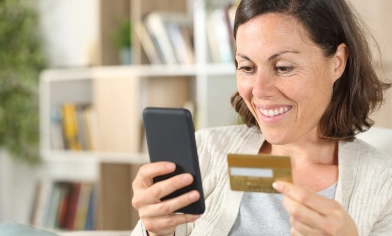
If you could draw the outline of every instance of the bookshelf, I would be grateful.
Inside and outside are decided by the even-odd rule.
[[[40,79],[40,122],[41,144],[40,148],[43,161],[43,188],[50,188],[44,193],[38,194],[37,201],[41,211],[45,210],[45,201],[50,201],[50,193],[53,183],[63,182],[92,184],[98,194],[94,218],[95,224],[94,231],[72,230],[55,230],[60,235],[109,235],[107,230],[114,231],[113,235],[129,234],[138,219],[137,212],[131,207],[132,192],[131,183],[140,165],[149,162],[144,139],[141,118],[142,109],[147,106],[160,106],[179,107],[190,100],[195,107],[194,116],[196,129],[234,124],[237,120],[237,116],[230,104],[230,96],[236,91],[235,68],[233,63],[212,63],[208,55],[209,47],[207,41],[206,25],[207,13],[205,0],[184,1],[176,0],[177,5],[168,0],[130,0],[129,5],[131,22],[142,19],[145,14],[154,11],[167,11],[186,12],[193,20],[195,64],[150,64],[139,39],[133,33],[132,50],[134,64],[122,66],[112,65],[115,61],[113,53],[102,46],[100,59],[101,65],[85,68],[48,69],[42,72]],[[97,131],[86,135],[95,137],[97,144],[94,148],[83,148],[79,150],[72,150],[56,146],[53,141],[57,137],[53,132],[53,110],[62,108],[65,104],[74,104],[93,108]],[[34,216],[33,224],[39,227],[47,227],[42,220],[44,212]],[[112,9],[110,13],[100,12],[107,16],[117,11]],[[121,8],[117,5],[116,9],[120,12]],[[61,130],[62,126],[56,128]]]

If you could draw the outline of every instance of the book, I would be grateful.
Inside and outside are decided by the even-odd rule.
[[[155,47],[159,47],[158,46],[156,41],[155,44],[151,37],[144,24],[142,21],[136,21],[134,24],[134,28],[137,36],[146,54],[148,59],[151,64],[163,64],[162,57],[163,57],[162,52],[158,51],[159,50]]]
[[[64,182],[60,183],[61,188],[63,188],[63,194],[61,199],[60,197],[59,207],[57,225],[59,226],[56,228],[66,229],[66,219],[69,208],[69,204],[72,192],[72,183],[67,182]]]
[[[90,191],[90,196],[87,213],[86,220],[84,228],[84,230],[93,230],[95,227],[95,222],[97,210],[98,193],[97,188],[96,186],[92,186],[91,193]]]
[[[74,224],[74,229],[77,230],[84,230],[86,221],[87,214],[89,203],[92,186],[92,184],[90,183],[82,183],[80,188],[80,192],[78,200],[77,207]]]
[[[56,209],[55,209],[53,213],[54,215],[53,219],[54,221],[53,228],[60,228],[60,218],[62,213],[64,202],[66,199],[66,190],[63,185],[63,183],[56,183],[59,193],[58,196],[57,203],[55,206]]]
[[[83,104],[65,103],[60,107],[51,109],[51,147],[55,150],[62,150],[66,149],[75,150],[97,150],[99,143],[99,133],[98,118],[94,106],[90,104]]]
[[[211,12],[208,12],[207,16],[206,17],[206,27],[207,33],[208,51],[209,61],[213,63],[220,63],[221,61],[219,52],[218,47],[219,47],[217,38],[216,37],[215,29],[214,27],[213,20]]]
[[[165,22],[167,32],[176,56],[179,63],[182,64],[194,64],[194,56],[192,44],[192,40],[191,35],[189,29],[191,25],[191,21],[188,16],[184,13],[174,13],[166,14],[162,13],[162,18]]]
[[[234,5],[224,7],[224,14],[226,26],[228,30],[228,34],[230,45],[233,55],[233,60],[234,58],[234,48],[236,47],[235,43],[234,32],[234,22],[235,14],[237,9],[237,5],[236,4],[232,4]]]
[[[230,21],[229,17],[228,8],[217,8],[210,11],[207,16],[207,26],[208,36],[207,34],[209,48],[211,59],[213,63],[232,63],[234,59],[233,55],[234,47],[233,49],[234,40],[230,34],[232,30]]]
[[[78,134],[79,130],[78,126],[76,110],[76,105],[73,103],[66,103],[62,105],[62,121],[63,131],[66,147],[67,149],[74,150],[81,150],[81,143],[80,145]]]
[[[86,131],[87,131],[86,122],[85,116],[84,115],[87,105],[80,104],[76,104],[78,105],[75,105],[76,109],[76,113],[77,131],[77,137],[80,147],[81,150],[88,150],[88,143],[87,139],[88,139]]]
[[[226,24],[225,10],[222,8],[218,8],[214,10],[213,10],[211,14],[211,22],[214,28],[215,36],[216,41],[217,39],[217,43],[218,47],[217,47],[219,54],[221,63],[232,63],[233,61],[233,49],[231,46],[230,41],[229,28],[227,22]]]
[[[85,106],[82,112],[83,113],[84,133],[86,134],[84,134],[86,141],[86,150],[98,150],[99,148],[99,138],[100,136],[98,116],[95,107],[92,105],[87,105],[89,106]]]
[[[60,107],[56,107],[51,110],[50,117],[50,135],[51,141],[50,139],[51,148],[55,150],[61,150],[65,149],[62,124],[62,112]]]
[[[177,58],[172,44],[169,37],[166,24],[167,24],[166,19],[169,13],[155,12],[151,12],[144,18],[144,23],[152,39],[156,39],[157,45],[157,49],[162,51],[163,60],[165,64],[178,64],[179,62]]]
[[[32,225],[43,226],[44,224],[45,216],[46,212],[45,212],[47,203],[50,198],[51,190],[51,186],[52,188],[50,181],[46,180],[41,180],[36,183],[34,202],[33,203],[30,221]]]
[[[75,220],[78,205],[79,197],[80,193],[81,183],[73,183],[72,185],[71,192],[69,198],[69,203],[67,212],[66,217],[65,224],[65,228],[69,230],[74,230]]]
[[[49,203],[46,209],[46,214],[44,226],[50,228],[56,228],[56,223],[58,207],[60,199],[62,194],[62,190],[57,183],[53,183],[52,191],[50,196]]]

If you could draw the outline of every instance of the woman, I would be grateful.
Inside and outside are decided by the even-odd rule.
[[[367,116],[383,101],[383,91],[391,85],[379,81],[372,66],[370,50],[361,27],[344,0],[242,0],[238,7],[235,20],[234,33],[236,40],[237,92],[232,98],[232,104],[247,125],[217,128],[200,131],[196,135],[203,183],[206,212],[200,216],[175,214],[171,212],[199,199],[199,192],[191,192],[174,199],[160,202],[160,198],[192,182],[192,177],[187,174],[176,176],[166,181],[152,184],[153,177],[172,172],[175,166],[171,163],[161,163],[147,164],[141,168],[133,184],[134,194],[133,205],[139,212],[141,220],[132,235],[143,235],[143,225],[150,235],[222,235],[326,235],[390,235],[392,231],[392,161],[391,157],[356,139],[355,134],[368,129],[373,123]],[[272,186],[283,194],[247,193],[230,190],[226,159],[227,153],[267,154],[291,156],[293,183],[277,182]]]

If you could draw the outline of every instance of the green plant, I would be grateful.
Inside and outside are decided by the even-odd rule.
[[[113,40],[113,46],[119,49],[126,47],[130,47],[131,45],[131,23],[129,19],[125,19],[121,21],[120,21],[119,25],[116,31],[114,32],[112,42]]]
[[[39,162],[38,148],[39,140],[38,89],[38,82],[39,72],[44,68],[45,62],[38,37],[38,17],[36,11],[28,5],[28,1],[18,0],[0,0],[0,147],[6,149],[14,158],[31,164],[35,164]]]

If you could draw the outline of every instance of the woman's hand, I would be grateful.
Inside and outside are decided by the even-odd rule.
[[[285,195],[283,203],[290,216],[291,231],[291,235],[335,235],[333,236],[359,235],[355,224],[353,220],[339,203],[331,199],[326,198],[319,195],[315,192],[303,187],[298,186],[285,182],[276,182],[272,185],[275,189]]]
[[[189,174],[181,174],[166,180],[158,182],[154,184],[153,179],[154,177],[170,173],[175,170],[175,164],[168,162],[157,162],[143,165],[139,170],[132,186],[134,193],[132,204],[138,211],[141,219],[150,236],[161,235],[168,235],[173,236],[176,226],[185,223],[194,221],[199,218],[199,215],[177,214],[172,212],[198,200],[200,196],[199,192],[194,190],[175,198],[169,199],[164,201],[160,201],[161,198],[179,189],[192,183],[194,178]]]

